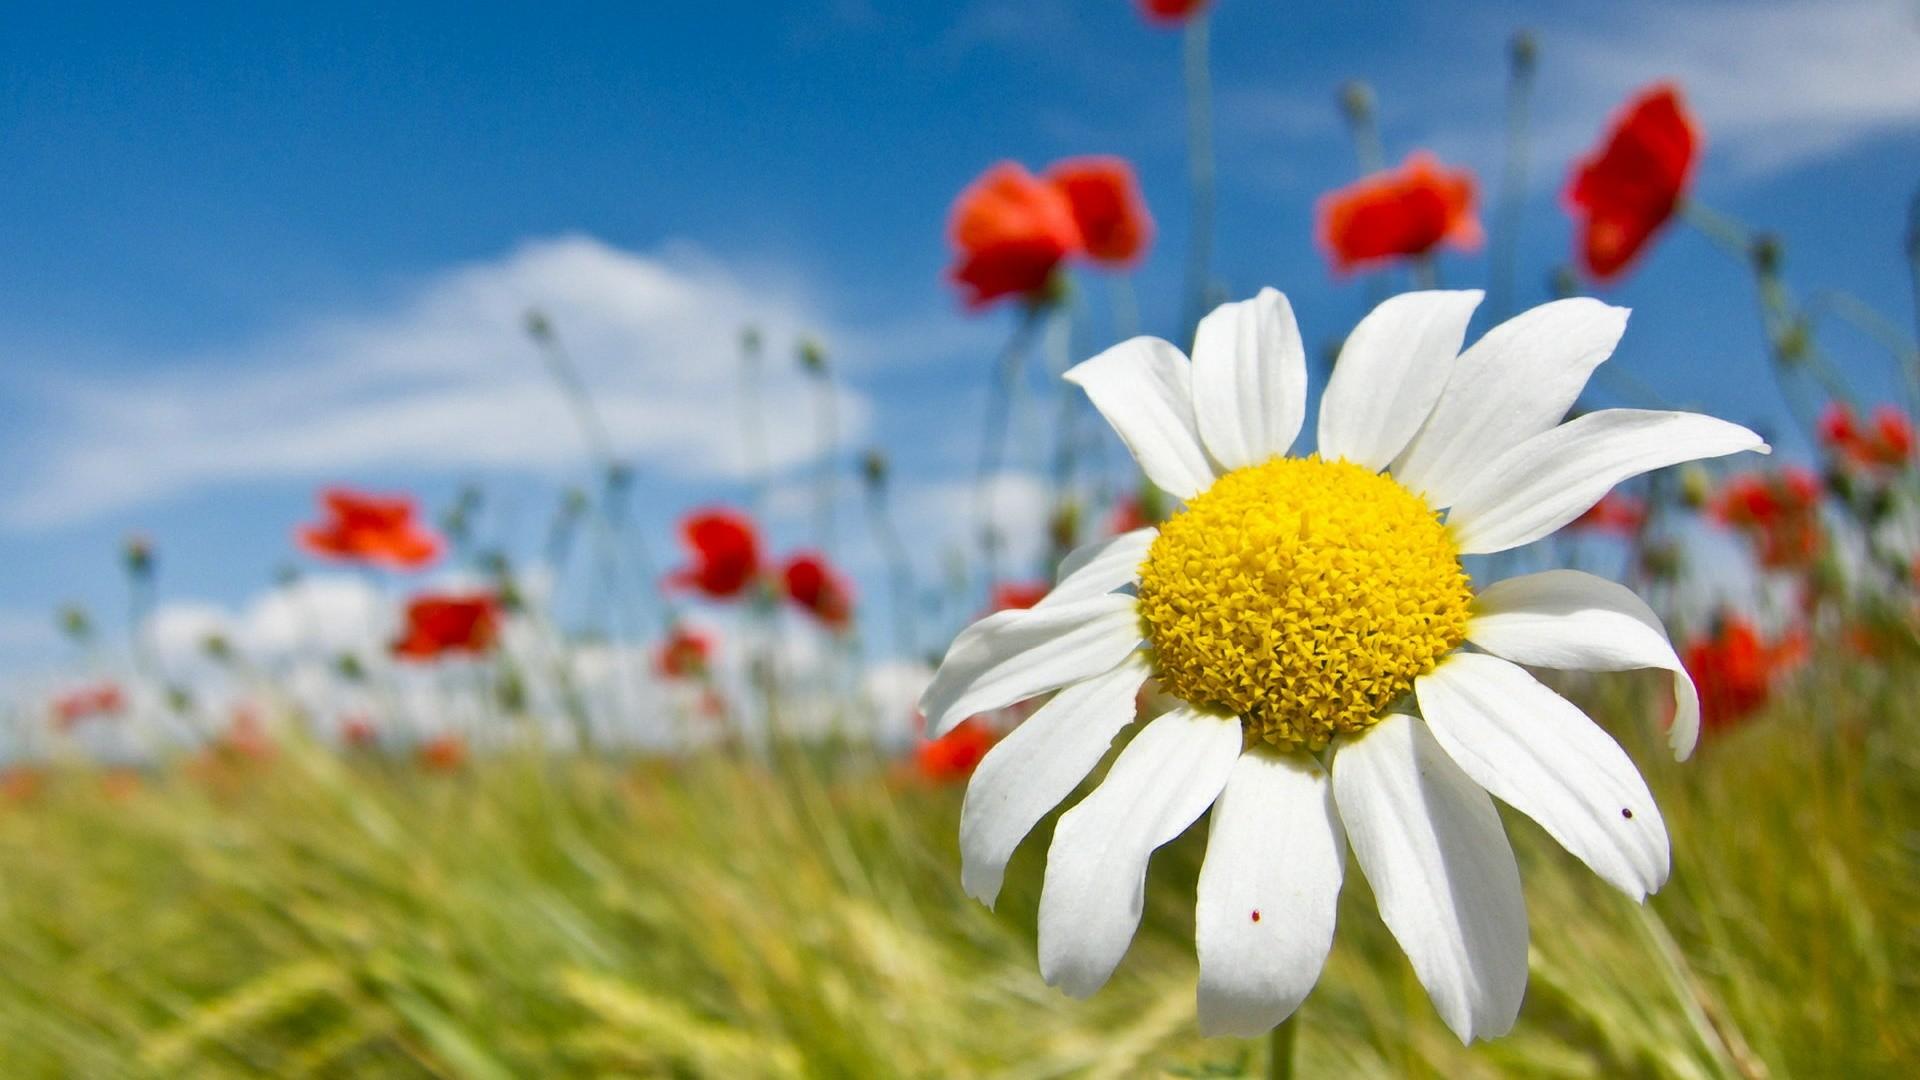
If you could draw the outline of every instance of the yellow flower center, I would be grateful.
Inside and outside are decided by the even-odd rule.
[[[1141,568],[1140,607],[1162,688],[1195,705],[1231,711],[1242,718],[1249,742],[1261,739],[1281,747],[1320,749],[1333,735],[1364,730],[1464,639],[1473,595],[1456,547],[1435,510],[1390,477],[1349,462],[1280,458],[1227,473],[1163,525]]]

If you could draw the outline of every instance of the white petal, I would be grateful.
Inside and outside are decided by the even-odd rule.
[[[1416,694],[1430,730],[1456,764],[1487,791],[1526,814],[1599,875],[1637,901],[1659,889],[1669,873],[1669,843],[1664,824],[1646,784],[1623,749],[1579,709],[1509,661],[1483,654],[1456,654],[1416,682]]]
[[[1527,980],[1527,920],[1516,864],[1491,798],[1452,762],[1420,720],[1391,714],[1363,734],[1337,743],[1332,768],[1336,803],[1352,849],[1377,898],[1382,918],[1402,947],[1444,1021],[1463,1041],[1505,1034],[1516,1019]]]
[[[1215,473],[1197,433],[1192,394],[1190,364],[1174,345],[1152,337],[1137,337],[1114,346],[1066,371],[1064,378],[1082,387],[1122,440],[1148,478],[1157,486],[1182,499],[1190,498],[1212,484]]]
[[[1151,852],[1179,835],[1214,801],[1226,782],[1242,747],[1242,729],[1238,719],[1202,714],[1183,706],[1154,719],[1127,745],[1098,789],[1058,821],[1049,851],[1039,910],[1039,962],[1043,980],[1077,997],[1087,997],[1105,983],[1125,953],[1143,912],[1145,873]]]
[[[1694,683],[1676,653],[1658,616],[1627,587],[1577,570],[1553,570],[1494,583],[1478,595],[1466,637],[1484,650],[1522,664],[1566,670],[1605,671],[1658,668],[1673,672],[1675,710],[1668,743],[1678,760],[1685,760],[1694,749],[1699,727],[1699,699]]]
[[[1586,414],[1528,439],[1493,461],[1455,495],[1448,517],[1449,526],[1463,553],[1478,554],[1507,550],[1546,536],[1580,515],[1621,481],[1657,468],[1749,450],[1770,451],[1761,437],[1739,425],[1695,413],[1616,409]]]
[[[1594,368],[1610,355],[1625,329],[1628,311],[1588,298],[1571,298],[1538,306],[1497,326],[1461,354],[1434,410],[1392,471],[1396,478],[1440,508],[1450,505],[1459,491],[1488,463],[1522,441],[1555,425],[1573,404]]]
[[[1276,1026],[1296,1009],[1317,982],[1331,944],[1346,855],[1327,774],[1313,756],[1253,750],[1242,754],[1211,814],[1206,855],[1198,882],[1196,924],[1199,967],[1198,1018],[1202,1035],[1256,1036]]]
[[[1067,555],[1059,567],[1059,583],[1034,607],[1044,608],[1108,593],[1138,580],[1138,571],[1158,533],[1155,527],[1146,527],[1117,536],[1085,544]]]
[[[1141,643],[1141,632],[1135,597],[1113,593],[1044,609],[1001,611],[970,625],[957,637],[919,702],[930,737],[940,737],[971,715],[1001,708],[1112,669]]]
[[[1292,308],[1283,293],[1267,287],[1251,300],[1220,305],[1199,322],[1194,345],[1192,384],[1194,408],[1201,438],[1216,462],[1229,469],[1257,464],[1286,453],[1296,438],[1303,422],[1307,392],[1305,353]]]
[[[1064,689],[989,750],[977,766],[967,790],[961,816],[962,883],[967,893],[992,907],[1001,888],[1006,864],[1023,838],[1044,815],[1066,798],[1104,756],[1115,736],[1135,718],[1135,697],[1151,670],[1145,656],[1135,652],[1117,668]]]
[[[1318,427],[1318,453],[1327,460],[1343,458],[1375,470],[1386,467],[1405,448],[1432,411],[1451,374],[1471,318],[1483,295],[1480,290],[1411,292],[1392,297],[1374,308],[1355,328],[1343,346],[1322,399]]]

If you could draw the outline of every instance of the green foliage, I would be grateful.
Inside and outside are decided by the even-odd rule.
[[[127,792],[86,771],[56,774],[33,796],[0,808],[0,1059],[8,1076],[1016,1076],[1242,1076],[1262,1067],[1255,1045],[1198,1038],[1193,1024],[1192,887],[1205,835],[1200,827],[1156,858],[1142,933],[1111,987],[1078,1003],[1040,984],[1031,931],[1047,824],[1016,858],[997,915],[961,895],[954,836],[960,792],[903,779],[883,762],[709,758],[684,763],[486,756],[454,776],[290,745],[272,761],[172,767]],[[1675,839],[1674,879],[1644,910],[1616,895],[1522,819],[1509,814],[1527,885],[1534,945],[1528,1001],[1513,1037],[1465,1049],[1441,1026],[1351,868],[1334,957],[1302,1015],[1301,1076],[1849,1077],[1909,1075],[1920,1054],[1912,1013],[1920,998],[1920,724],[1911,711],[1920,671],[1815,663],[1791,699],[1676,766],[1642,717],[1659,713],[1658,678],[1607,677],[1581,689],[1647,770]]]

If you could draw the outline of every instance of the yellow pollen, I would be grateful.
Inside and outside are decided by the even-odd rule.
[[[1226,710],[1241,716],[1249,742],[1264,740],[1282,748],[1322,749],[1333,735],[1364,730],[1464,639],[1473,593],[1447,529],[1424,500],[1387,476],[1354,464],[1311,457],[1277,459],[1227,473],[1163,525],[1141,568],[1139,604],[1162,688],[1197,706]]]

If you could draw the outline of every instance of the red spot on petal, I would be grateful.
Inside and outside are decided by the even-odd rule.
[[[1261,920],[1261,912],[1256,909],[1251,911],[1251,921],[1256,923]]]

